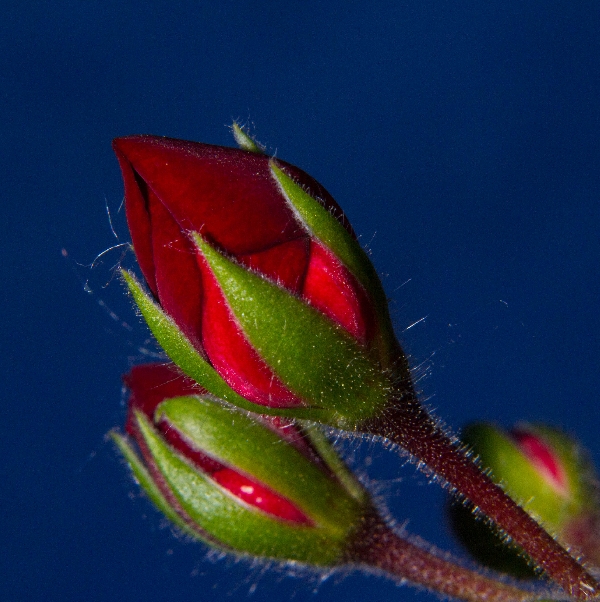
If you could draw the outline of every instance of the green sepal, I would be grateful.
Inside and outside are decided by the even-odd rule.
[[[391,382],[378,363],[345,331],[320,312],[286,290],[227,258],[211,246],[196,232],[192,237],[218,282],[232,312],[252,346],[287,387],[309,405],[304,415],[295,408],[292,415],[300,419],[305,418],[343,428],[356,428],[362,421],[380,414],[387,404],[391,389]]]
[[[121,273],[136,304],[151,331],[161,346],[173,362],[187,375],[213,394],[234,404],[245,405],[249,403],[231,389],[218,373],[202,356],[193,346],[174,322],[144,290],[133,274],[123,269]],[[256,404],[249,404],[253,407],[245,409],[254,409]]]
[[[317,452],[347,491],[359,504],[364,505],[368,503],[369,497],[365,489],[360,483],[353,473],[342,460],[321,428],[313,423],[303,422],[302,425],[303,430],[311,443]]]
[[[375,305],[378,324],[378,333],[379,341],[374,344],[380,350],[380,360],[385,368],[394,360],[398,349],[388,309],[387,298],[379,277],[369,257],[357,241],[340,222],[337,218],[328,211],[325,207],[309,194],[278,166],[275,160],[271,160],[270,165],[272,174],[285,198],[296,216],[309,234],[331,250],[354,276],[370,295]]]
[[[179,397],[166,400],[158,406],[155,416],[156,423],[163,419],[197,449],[270,487],[274,491],[290,500],[306,514],[321,529],[325,529],[334,540],[343,540],[350,526],[354,525],[361,516],[361,505],[366,503],[366,492],[362,490],[363,499],[360,503],[346,491],[342,484],[324,473],[318,466],[310,461],[294,447],[284,442],[278,434],[247,413],[223,405],[206,397]]]
[[[190,527],[169,504],[158,487],[157,487],[148,470],[127,438],[116,431],[113,430],[108,434],[117,447],[130,467],[135,479],[144,491],[150,500],[156,507],[160,511],[177,527],[184,533],[189,536],[207,543],[212,543]]]
[[[310,195],[277,165],[276,160],[271,160],[270,165],[272,174],[284,196],[294,212],[310,234],[329,248],[342,262],[367,290],[371,291],[372,286],[376,282],[381,286],[377,275],[369,258],[357,241],[353,238],[345,227],[320,203]]]
[[[142,287],[133,274],[123,269],[121,274],[136,304],[154,337],[172,361],[188,376],[198,383],[213,395],[243,409],[257,413],[283,416],[293,418],[306,419],[325,423],[330,422],[330,411],[326,409],[300,407],[291,409],[266,407],[249,401],[234,391],[211,365],[201,355],[173,321]]]
[[[232,132],[236,143],[240,149],[259,154],[264,154],[264,149],[235,121],[232,126]]]
[[[315,565],[332,566],[339,562],[344,551],[346,542],[332,537],[329,531],[308,526],[295,525],[272,517],[243,503],[226,491],[169,447],[143,414],[137,412],[136,417],[139,430],[158,470],[185,513],[199,528],[222,545],[239,553],[307,563]]]

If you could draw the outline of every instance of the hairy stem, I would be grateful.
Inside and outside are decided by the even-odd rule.
[[[356,535],[348,556],[351,562],[356,562],[380,569],[393,576],[427,588],[443,595],[468,602],[523,602],[527,600],[541,599],[531,592],[495,580],[465,568],[424,549],[397,535],[374,514],[365,520],[362,528]]]
[[[384,437],[402,447],[436,474],[444,479],[460,495],[464,496],[510,538],[524,550],[541,569],[570,596],[583,600],[592,598],[600,592],[600,585],[574,558],[482,471],[460,446],[455,443],[434,421],[421,406],[413,392],[409,391],[386,415],[363,425],[367,432]]]

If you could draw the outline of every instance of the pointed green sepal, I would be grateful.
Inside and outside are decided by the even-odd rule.
[[[281,191],[297,218],[309,234],[330,249],[355,277],[370,295],[375,305],[378,322],[379,349],[383,366],[388,366],[391,358],[397,349],[397,345],[387,305],[387,299],[380,280],[370,259],[360,245],[336,217],[329,212],[321,203],[310,195],[276,164],[275,160],[270,161],[271,172]]]
[[[333,215],[320,203],[310,195],[277,165],[276,160],[271,160],[270,165],[272,174],[284,196],[298,218],[312,236],[320,241],[332,251],[367,290],[371,291],[374,284],[381,286],[377,275],[369,258],[359,244],[337,218]]]
[[[380,366],[350,335],[324,315],[286,290],[232,261],[211,246],[196,232],[191,236],[218,282],[232,312],[252,346],[287,387],[309,405],[304,415],[295,408],[292,415],[344,428],[354,428],[364,420],[380,414],[386,407],[391,390],[391,382]]]
[[[322,431],[320,426],[312,423],[304,422],[303,429],[311,443],[317,452],[347,491],[359,504],[364,505],[368,504],[368,494],[356,477],[349,469],[339,456],[326,436]]]
[[[235,141],[240,149],[259,154],[264,154],[264,148],[259,144],[235,121],[232,126],[232,131]]]
[[[295,524],[276,519],[242,502],[181,456],[168,445],[143,414],[137,412],[136,417],[139,431],[158,471],[182,510],[191,521],[221,545],[238,553],[307,563],[316,565],[329,566],[337,564],[341,559],[347,543],[345,533],[340,537],[329,529]]]

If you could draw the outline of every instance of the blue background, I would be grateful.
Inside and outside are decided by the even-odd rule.
[[[491,419],[508,426],[519,420],[543,420],[575,432],[599,462],[598,421],[600,322],[598,318],[599,196],[600,6],[595,2],[550,1],[288,2],[90,1],[4,2],[0,13],[0,165],[2,189],[2,430],[0,440],[0,578],[3,600],[269,600],[426,600],[432,597],[378,578],[352,575],[290,577],[283,571],[207,558],[202,546],[177,539],[138,491],[104,434],[125,419],[120,376],[131,364],[151,359],[156,349],[112,274],[123,248],[108,252],[93,269],[87,267],[98,253],[129,238],[121,215],[122,183],[109,143],[114,136],[144,132],[232,145],[228,126],[234,117],[248,124],[270,151],[315,175],[335,196],[370,249],[390,297],[397,331],[409,355],[424,399],[454,429],[472,419]],[[358,471],[366,468],[397,519],[435,544],[458,553],[443,520],[443,494],[398,458],[367,443],[350,447]],[[111,211],[119,241],[111,234],[106,207]]]

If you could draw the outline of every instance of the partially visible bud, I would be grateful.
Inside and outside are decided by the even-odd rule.
[[[597,527],[598,501],[593,469],[578,444],[559,430],[545,425],[519,425],[508,432],[490,424],[478,423],[466,427],[461,438],[479,459],[482,467],[490,472],[490,476],[516,501],[563,544],[584,553],[589,558],[598,557],[597,541],[591,549],[578,533],[581,524]],[[481,521],[477,521],[469,507],[454,505],[451,512],[453,527],[465,545],[478,560],[493,568],[521,576],[534,574],[521,550],[505,545],[502,536]]]
[[[184,532],[219,548],[241,554],[329,566],[341,562],[354,532],[369,507],[367,495],[320,433],[305,431],[287,419],[260,417],[220,403],[173,367],[156,364],[137,366],[125,378],[130,394],[126,436],[112,432],[113,439],[127,460],[136,478],[155,505]]]

